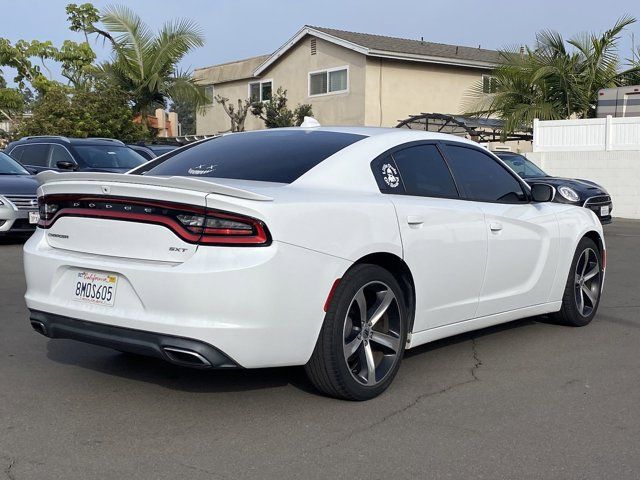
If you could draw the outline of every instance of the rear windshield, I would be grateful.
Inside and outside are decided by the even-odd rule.
[[[94,168],[132,169],[141,165],[146,161],[143,157],[128,147],[124,146],[98,145],[75,145],[74,147],[77,153],[88,166]]]
[[[285,183],[290,183],[327,158],[342,149],[366,137],[356,134],[322,131],[310,131],[302,130],[274,130],[226,135],[193,146],[173,154],[170,158],[148,171],[146,175],[211,177]]]

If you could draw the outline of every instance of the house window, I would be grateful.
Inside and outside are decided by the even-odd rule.
[[[205,85],[204,88],[204,94],[207,99],[209,103],[213,103],[214,95],[214,86],[212,85]]]
[[[322,95],[332,93],[338,93],[348,91],[348,67],[340,67],[321,71],[311,72],[309,74],[309,96]]]
[[[483,93],[487,94],[494,93],[496,92],[497,88],[497,82],[496,78],[490,75],[483,75],[482,76]]]
[[[271,79],[266,81],[254,82],[249,83],[249,98],[251,102],[262,102],[271,100],[272,96],[272,83]]]

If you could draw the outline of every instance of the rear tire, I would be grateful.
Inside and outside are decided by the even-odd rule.
[[[590,323],[595,316],[599,305],[601,295],[603,275],[601,253],[594,241],[585,236],[579,243],[573,258],[562,301],[562,307],[560,311],[552,315],[553,319],[559,323],[570,326],[584,326]]]
[[[390,272],[376,265],[362,264],[354,267],[345,274],[333,296],[313,353],[305,369],[310,380],[319,391],[336,398],[352,400],[367,400],[380,395],[391,383],[399,368],[405,347],[407,332],[407,314],[402,289]]]

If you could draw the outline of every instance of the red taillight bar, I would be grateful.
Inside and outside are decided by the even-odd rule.
[[[50,195],[39,198],[41,217],[38,227],[47,229],[56,223],[58,219],[66,216],[75,217],[96,218],[154,224],[166,227],[184,241],[189,243],[209,245],[265,246],[271,244],[271,237],[266,226],[262,221],[248,216],[190,205],[169,202],[121,197],[100,197],[76,195]],[[181,222],[177,217],[184,214],[201,215],[203,222],[210,220],[222,224],[226,219],[230,225],[235,226],[239,223],[246,228],[210,228],[189,226]]]

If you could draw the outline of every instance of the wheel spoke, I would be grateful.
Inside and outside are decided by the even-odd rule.
[[[583,291],[581,287],[578,288],[577,297],[577,307],[580,314],[584,314],[584,298]]]
[[[589,256],[589,250],[585,250],[582,256],[584,256],[584,261],[582,265],[581,277],[584,277],[586,269],[588,264]]]
[[[367,385],[374,385],[376,381],[375,370],[375,364],[370,343],[364,346],[365,357],[366,359],[366,370],[367,368],[366,377],[366,381]]]
[[[583,285],[581,289],[588,298],[591,303],[591,307],[595,307],[596,303],[596,295],[588,286],[584,285]]]
[[[362,343],[362,339],[357,337],[351,341],[343,345],[345,359],[348,360],[358,349]]]
[[[386,290],[378,293],[378,298],[382,297],[376,309],[369,320],[372,326],[376,324],[385,313],[395,298],[393,292],[389,289]]]
[[[589,271],[584,275],[584,280],[587,281],[596,276],[599,272],[599,266],[596,262],[596,265]]]
[[[394,353],[398,352],[400,344],[400,339],[394,336],[387,334],[375,331],[372,332],[371,342],[374,342],[388,349],[393,351]]]
[[[366,299],[364,293],[364,289],[360,289],[356,295],[355,299],[358,305],[358,308],[360,312],[360,316],[361,326],[365,326],[367,319],[367,312]]]

